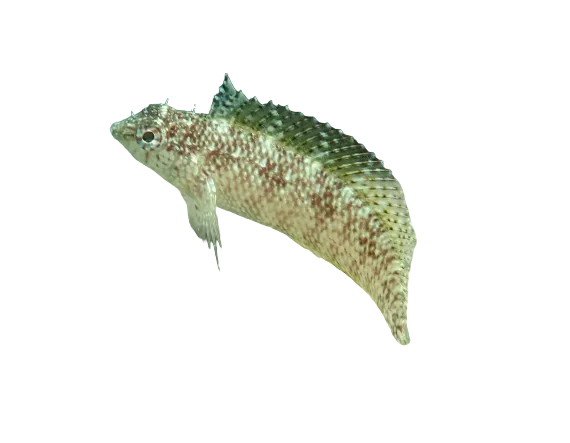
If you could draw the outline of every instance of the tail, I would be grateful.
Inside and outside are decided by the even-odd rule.
[[[403,346],[407,346],[413,341],[410,337],[410,331],[408,328],[408,302],[407,298],[402,298],[398,295],[395,300],[389,308],[384,308],[382,315],[395,340]]]
[[[410,344],[410,337],[407,324],[408,282],[411,260],[397,258],[389,255],[382,260],[380,267],[380,280],[372,292],[371,296],[378,306],[390,328],[393,336],[400,344],[405,345]]]

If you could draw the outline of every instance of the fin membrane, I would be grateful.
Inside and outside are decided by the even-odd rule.
[[[372,205],[381,218],[384,226],[393,231],[399,245],[406,249],[415,245],[415,234],[411,225],[409,213],[401,186],[389,169],[385,168],[382,160],[377,159],[375,154],[369,151],[352,137],[326,123],[321,123],[313,117],[306,116],[302,113],[290,111],[287,106],[274,105],[271,101],[263,105],[254,97],[248,100],[242,92],[235,89],[226,73],[224,82],[214,100],[210,113],[212,116],[224,118],[250,129],[275,138],[277,142],[285,148],[312,159],[321,164],[323,168],[336,176],[351,187],[365,201]]]

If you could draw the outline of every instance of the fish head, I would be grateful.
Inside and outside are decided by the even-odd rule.
[[[176,123],[178,119],[177,111],[166,104],[153,104],[136,114],[131,113],[130,117],[113,124],[110,129],[112,135],[117,140],[140,162],[154,169],[168,167],[168,159],[174,156],[160,154],[172,151],[176,148],[175,143]],[[160,162],[153,161],[160,157]]]

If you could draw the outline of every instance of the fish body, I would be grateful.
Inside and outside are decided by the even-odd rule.
[[[137,160],[151,168],[179,190],[187,204],[189,221],[198,236],[214,246],[217,261],[217,246],[222,244],[215,207],[224,209],[282,232],[299,244],[343,271],[367,292],[380,309],[397,341],[403,345],[410,342],[407,324],[408,278],[416,239],[400,183],[376,156],[351,137],[325,123],[273,103],[260,104],[255,97],[248,100],[242,92],[235,90],[227,74],[208,114],[176,110],[166,104],[150,105],[139,113],[111,126],[111,132]]]

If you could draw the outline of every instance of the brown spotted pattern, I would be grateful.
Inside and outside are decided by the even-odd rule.
[[[398,208],[398,201],[381,208],[363,198],[357,187],[329,172],[319,162],[297,153],[270,136],[223,119],[213,118],[209,115],[176,110],[168,105],[151,105],[140,113],[113,125],[111,131],[135,158],[155,171],[179,189],[184,188],[185,181],[195,173],[195,158],[200,158],[205,173],[213,177],[216,188],[217,206],[282,232],[304,247],[331,263],[348,275],[368,293],[382,312],[395,338],[402,344],[410,342],[407,327],[407,288],[411,257],[406,251],[415,245],[415,237],[410,237],[411,226],[395,230],[391,227],[398,222],[398,215],[408,216],[406,208]],[[143,149],[137,142],[137,138],[148,129],[160,132],[160,144],[150,149]]]

